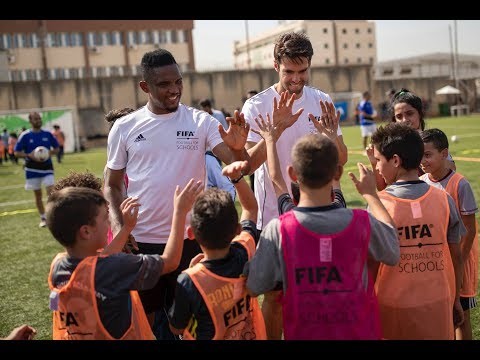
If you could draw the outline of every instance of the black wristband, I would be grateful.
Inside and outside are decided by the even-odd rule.
[[[231,179],[231,182],[234,184],[238,183],[244,176],[243,172],[242,174],[241,172],[241,176],[236,179]]]

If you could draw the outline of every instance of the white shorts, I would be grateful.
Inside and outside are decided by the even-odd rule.
[[[53,186],[54,184],[54,175],[52,174],[48,174],[48,175],[41,177],[26,179],[25,190],[40,190],[42,185],[46,187]]]
[[[376,130],[376,124],[371,124],[369,125],[360,125],[362,138],[363,137],[372,136],[373,134]]]

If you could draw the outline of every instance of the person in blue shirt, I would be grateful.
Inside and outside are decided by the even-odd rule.
[[[210,151],[206,151],[205,155],[207,175],[207,187],[215,187],[220,189],[225,190],[231,195],[233,202],[236,198],[236,192],[235,187],[228,177],[222,174],[222,168],[221,163],[217,157]]]
[[[50,131],[46,131],[42,129],[42,120],[39,112],[31,112],[28,117],[31,125],[31,129],[22,132],[14,148],[14,153],[16,157],[25,158],[25,174],[26,178],[25,189],[34,191],[36,206],[40,215],[40,220],[39,227],[46,227],[46,223],[45,210],[42,198],[42,185],[46,187],[47,196],[49,195],[54,185],[54,171],[51,156],[57,154],[59,150],[59,145],[57,141]],[[34,156],[34,150],[39,146],[44,146],[50,150],[50,157],[44,161],[37,161]]]
[[[371,95],[368,90],[363,93],[363,100],[359,103],[358,108],[359,115],[360,119],[360,123],[361,133],[363,140],[363,150],[366,150],[367,145],[369,144],[368,139],[376,130],[375,118],[377,117],[377,113],[374,108],[370,101]]]

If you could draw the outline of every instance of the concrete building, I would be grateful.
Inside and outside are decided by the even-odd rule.
[[[449,106],[455,105],[459,102],[466,104],[471,111],[478,112],[480,108],[480,55],[458,54],[457,69],[455,77],[453,55],[449,53],[433,53],[429,54],[381,62],[375,65],[373,69],[375,88],[373,95],[373,100],[384,101],[385,97],[385,92],[391,88],[399,89],[403,87],[413,91],[425,101],[427,106],[427,115],[432,116],[441,115],[445,116],[450,114]],[[435,91],[446,85],[457,86],[461,93],[459,97],[443,95],[436,95]]]
[[[279,35],[288,31],[303,32],[309,37],[313,45],[314,53],[312,60],[312,67],[329,67],[363,65],[373,65],[376,61],[376,46],[375,23],[370,21],[362,20],[295,20],[297,21],[280,22],[278,26],[248,40],[234,42],[234,65],[236,69],[243,70],[273,68],[273,56],[274,42]]]
[[[0,48],[7,51],[7,69],[1,69],[8,72],[8,80],[13,82],[49,80],[78,79],[138,75],[140,59],[146,51],[162,47],[174,53],[182,71],[195,71],[192,38],[193,20],[41,20],[1,20],[0,25]]]

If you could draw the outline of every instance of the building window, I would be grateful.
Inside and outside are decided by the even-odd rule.
[[[406,74],[410,74],[412,73],[412,69],[410,68],[401,68],[400,73],[400,74],[404,75]]]
[[[9,34],[3,34],[2,39],[2,44],[0,44],[2,48],[9,49],[11,48],[11,35]]]
[[[344,49],[347,49],[348,48],[348,44],[346,43],[344,43],[343,46]]]
[[[87,35],[87,43],[88,47],[91,47],[95,45],[94,38],[94,33],[90,32],[88,32]]]
[[[373,64],[374,63],[374,59],[375,58],[371,57],[369,59],[370,64]]]
[[[328,58],[326,58],[325,61],[326,64],[330,64],[330,59]]]
[[[325,49],[328,49],[329,48],[329,44],[327,43],[325,43],[324,46]]]
[[[172,44],[173,43],[177,43],[178,41],[178,35],[177,37],[178,31],[176,30],[175,30],[171,31]]]
[[[19,48],[20,46],[21,39],[20,34],[14,34],[12,38],[13,38],[13,48]]]
[[[373,48],[373,44],[371,43],[369,43],[368,46],[369,48]]]
[[[159,43],[165,43],[167,42],[167,38],[166,31],[162,30],[160,30],[159,33]]]
[[[345,58],[344,61],[345,64],[348,64],[349,63],[349,59],[347,58]]]
[[[384,76],[393,75],[393,68],[385,68],[387,69],[383,69],[383,74]]]
[[[137,34],[137,40],[136,44],[143,44],[147,43],[146,31],[138,31]]]
[[[112,32],[112,45],[121,45],[121,35],[119,31],[116,31]]]
[[[357,63],[360,63],[358,64],[362,63],[362,60],[359,56],[357,59]]]
[[[356,35],[357,34],[361,33],[360,32],[360,31],[357,27],[355,30]]]
[[[178,30],[178,42],[181,43],[185,43],[187,38],[187,34],[186,30]]]
[[[342,29],[342,34],[347,34],[347,29],[343,28],[345,29]]]
[[[328,28],[323,28],[323,33],[326,34],[328,33]]]
[[[368,28],[367,31],[367,33],[370,33],[368,34],[372,33],[372,29],[370,28]]]

